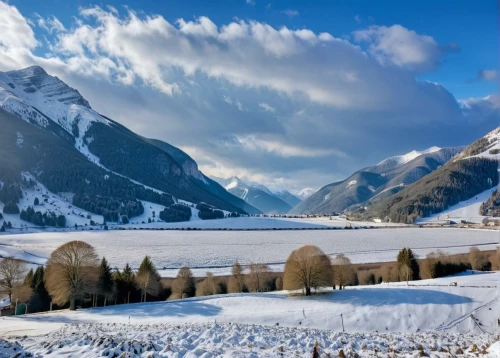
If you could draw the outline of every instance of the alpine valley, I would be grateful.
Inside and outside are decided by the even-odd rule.
[[[308,187],[295,195],[285,190],[273,192],[264,185],[233,176],[229,178],[208,177],[199,170],[196,161],[180,149],[158,139],[145,138],[92,109],[91,105],[80,93],[37,65],[20,70],[0,73],[0,207],[3,213],[2,224],[12,221],[17,225],[54,226],[65,227],[108,222],[121,223],[153,221],[177,222],[198,219],[214,219],[258,214],[293,215],[313,214],[328,215],[343,213],[356,220],[380,220],[407,223],[436,214],[495,187],[498,182],[498,165],[500,157],[499,127],[466,147],[441,148],[435,147],[388,158],[373,166],[359,170],[344,180],[327,185],[315,192]],[[488,194],[485,212],[499,213],[497,198]]]

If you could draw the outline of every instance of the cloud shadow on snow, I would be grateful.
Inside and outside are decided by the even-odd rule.
[[[218,315],[222,309],[214,305],[209,304],[197,301],[185,300],[187,301],[157,302],[142,304],[119,305],[87,310],[88,313],[94,313],[100,315],[122,315],[131,316],[131,318],[168,317],[181,317],[197,315],[202,316],[209,317]]]
[[[456,305],[474,302],[471,298],[450,293],[424,289],[392,288],[371,288],[369,289],[353,289],[341,291],[337,291],[327,296],[322,296],[322,299],[332,301],[332,303],[337,303],[350,304],[356,306],[378,306],[404,304],[424,305],[431,304],[439,304]]]

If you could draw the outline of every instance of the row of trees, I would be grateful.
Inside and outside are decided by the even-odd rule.
[[[393,282],[411,280],[430,279],[448,276],[463,272],[469,269],[482,271],[495,270],[500,270],[500,248],[489,255],[475,247],[472,247],[467,254],[448,255],[441,251],[428,253],[425,258],[418,259],[411,249],[406,248],[400,251],[397,258],[397,262],[391,263],[376,264],[365,267],[361,266],[357,272],[360,284],[375,284],[383,282]]]
[[[182,267],[174,279],[162,279],[150,258],[146,256],[135,273],[128,263],[122,271],[116,269],[112,270],[105,258],[99,259],[93,246],[81,241],[72,241],[61,246],[52,253],[45,268],[40,265],[35,271],[31,270],[26,274],[26,266],[24,262],[7,258],[0,261],[0,294],[8,295],[11,301],[30,302],[30,313],[49,309],[51,302],[58,307],[67,307],[74,310],[77,306],[86,307],[122,303],[144,302],[153,300],[182,299],[195,296],[247,292],[264,292],[283,289],[301,291],[306,295],[310,295],[316,290],[326,287],[342,289],[350,285],[364,284],[375,284],[384,281],[417,280],[421,278],[434,278],[457,273],[469,268],[483,270],[500,267],[500,251],[489,258],[476,248],[472,248],[467,256],[468,262],[453,262],[443,253],[432,253],[420,262],[410,248],[404,248],[398,253],[397,260],[386,273],[378,275],[377,272],[366,270],[356,272],[348,257],[340,254],[332,259],[316,246],[307,245],[293,251],[288,257],[283,274],[272,272],[266,264],[252,264],[245,268],[236,261],[233,265],[230,277],[217,277],[209,271],[204,278],[194,278],[189,267]]]

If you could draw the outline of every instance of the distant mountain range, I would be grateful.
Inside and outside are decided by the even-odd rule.
[[[294,206],[300,203],[300,199],[286,190],[274,193],[265,186],[259,183],[247,181],[245,181],[235,176],[228,178],[211,177],[212,179],[221,185],[230,193],[244,200],[264,213],[275,214],[284,214],[289,212],[292,208]]]
[[[443,148],[433,147],[420,152],[413,151],[404,155],[396,156],[385,159],[375,166],[362,169],[353,174],[345,180],[326,185],[317,192],[307,198],[289,212],[296,214],[338,213],[354,208],[369,201],[376,202],[394,194],[443,165],[464,148]]]
[[[0,154],[0,202],[17,202],[22,195],[23,181],[22,173],[28,173],[51,191],[74,193],[73,204],[98,215],[107,210],[119,215],[128,207],[128,214],[136,214],[141,211],[138,200],[145,200],[168,207],[181,200],[196,204],[204,202],[218,209],[241,214],[256,214],[262,212],[243,200],[229,193],[218,184],[199,171],[196,162],[181,150],[165,142],[142,137],[109,118],[93,110],[90,104],[77,90],[70,87],[58,78],[50,75],[41,67],[33,66],[26,69],[0,73]]]

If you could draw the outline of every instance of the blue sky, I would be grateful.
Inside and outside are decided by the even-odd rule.
[[[495,0],[475,1],[263,1],[259,0],[189,1],[55,1],[0,0],[0,72],[37,64],[79,90],[96,110],[120,122],[142,135],[164,140],[183,149],[195,159],[206,174],[227,177],[233,175],[266,184],[275,189],[287,188],[296,192],[305,187],[317,188],[344,178],[360,168],[377,163],[387,157],[434,146],[446,147],[466,145],[499,125],[500,101],[498,90],[498,6]]]

